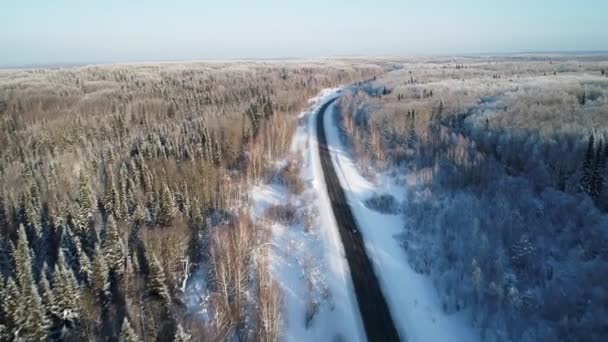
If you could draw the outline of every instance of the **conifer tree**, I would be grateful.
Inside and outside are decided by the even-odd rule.
[[[68,324],[71,325],[78,319],[80,310],[79,303],[80,293],[78,284],[72,270],[66,262],[63,252],[60,250],[58,260],[55,267],[55,273],[54,286],[56,303],[58,308],[61,319]]]
[[[582,173],[580,178],[579,183],[580,190],[591,195],[593,174],[594,162],[594,156],[595,158],[594,149],[594,137],[592,134],[589,139],[587,150],[585,156],[582,167]]]
[[[19,328],[16,336],[25,340],[43,340],[47,337],[49,322],[45,314],[45,310],[43,306],[33,277],[30,250],[24,227],[20,225],[18,236],[18,243],[15,252],[15,258],[16,274],[20,292],[16,304],[17,306],[11,314],[13,315],[13,321]]]
[[[108,272],[109,272],[105,257],[100,248],[96,246],[93,260],[92,265],[92,278],[91,280],[93,289],[94,289],[96,296],[104,296],[109,289]]]
[[[408,147],[410,148],[414,148],[415,146],[416,139],[415,122],[415,112],[413,109],[410,111],[408,111],[408,132],[407,137]]]
[[[19,290],[15,282],[12,277],[9,277],[6,283],[3,295],[3,299],[1,303],[3,308],[0,310],[4,312],[3,323],[5,326],[5,334],[8,336],[14,336],[13,332],[17,328],[15,318],[15,314],[18,308],[19,300],[20,295]]]
[[[8,325],[7,327],[8,319],[7,315],[4,310],[6,305],[7,297],[5,286],[5,281],[4,277],[0,274],[0,341],[8,340]]]
[[[591,196],[596,200],[599,198],[603,190],[604,182],[604,176],[606,165],[606,158],[605,160],[606,152],[603,150],[608,150],[608,146],[604,147],[600,139],[595,155],[595,159],[593,168],[592,173]]]
[[[51,318],[58,317],[59,315],[59,309],[56,304],[56,300],[55,295],[48,280],[48,268],[45,262],[42,270],[39,283],[41,300],[46,310],[47,316]]]
[[[136,189],[136,185],[134,181],[130,178],[129,177],[127,185],[126,198],[126,205],[129,216],[133,215],[138,204],[135,193]]]
[[[168,290],[166,284],[165,275],[162,266],[154,253],[150,253],[148,258],[149,264],[149,289],[150,295],[158,297],[168,302],[170,298]]]
[[[78,208],[78,224],[81,229],[85,228],[88,223],[91,219],[94,214],[94,204],[95,202],[93,193],[84,173],[85,172],[81,172],[79,178],[79,187],[77,200]]]
[[[4,234],[5,237],[7,235],[5,235],[8,231],[8,227],[9,223],[8,221],[8,217],[5,205],[5,201],[3,193],[0,190],[0,233]]]
[[[104,252],[109,270],[116,272],[118,274],[122,273],[124,266],[124,256],[123,243],[118,231],[117,225],[112,215],[109,215],[107,223],[107,233],[106,238],[104,242]]]
[[[176,212],[175,202],[172,194],[167,185],[168,184],[164,184],[160,198],[159,209],[157,216],[157,224],[164,226],[170,226],[175,218]]]
[[[133,329],[127,317],[125,317],[123,321],[121,330],[119,338],[119,342],[139,342],[140,340],[139,338]]]
[[[89,282],[91,278],[92,271],[92,267],[91,262],[88,256],[83,249],[79,239],[78,241],[77,239],[76,244],[78,256],[79,269],[80,279],[86,281],[84,282]]]
[[[104,196],[103,203],[103,207],[107,215],[108,214],[113,214],[117,219],[121,219],[121,217],[117,215],[120,205],[120,200],[119,195],[114,178],[113,174],[110,169],[107,173],[107,175]]]
[[[126,164],[123,164],[120,169],[119,174],[119,187],[118,191],[119,199],[119,206],[118,211],[119,217],[123,219],[127,219],[129,214],[128,205],[127,195],[128,181],[128,176],[126,168]]]

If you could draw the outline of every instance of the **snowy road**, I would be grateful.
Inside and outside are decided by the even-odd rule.
[[[340,89],[327,89],[311,101],[311,107],[300,115],[300,122],[294,136],[288,158],[301,158],[300,176],[307,186],[303,193],[295,194],[283,185],[274,183],[257,185],[251,190],[254,220],[262,220],[272,233],[271,253],[273,274],[281,289],[283,306],[281,341],[366,341],[380,341],[401,340],[410,342],[479,341],[479,334],[467,321],[465,312],[446,314],[432,282],[427,276],[416,273],[409,265],[399,237],[404,231],[404,216],[400,214],[384,214],[368,208],[364,203],[371,195],[387,193],[401,200],[407,189],[394,175],[379,173],[373,183],[360,174],[347,146],[341,141],[335,100],[340,94]],[[269,207],[286,204],[293,205],[298,216],[311,218],[307,228],[301,219],[289,224],[265,221],[265,212]],[[324,165],[330,166],[333,174],[326,174]],[[278,166],[286,164],[286,159],[277,162]]]
[[[321,108],[317,116],[317,128],[319,152],[328,194],[344,248],[345,253],[349,266],[360,313],[368,340],[373,341],[399,341],[399,335],[395,327],[387,304],[369,258],[366,253],[362,236],[358,228],[333,165],[330,151],[328,147],[324,124],[325,113],[327,109],[336,99],[326,102]]]

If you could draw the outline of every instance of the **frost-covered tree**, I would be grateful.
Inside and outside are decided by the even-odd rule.
[[[125,317],[123,321],[119,337],[119,342],[137,342],[141,341],[133,329],[127,317]]]
[[[176,215],[176,208],[174,198],[167,184],[164,183],[160,199],[159,210],[157,216],[157,223],[162,226],[170,226],[172,223]]]
[[[112,170],[108,170],[106,178],[105,189],[103,200],[103,207],[106,214],[112,214],[115,218],[119,220],[123,219],[120,215],[120,205],[121,207],[120,198],[120,194],[117,188],[116,184]]]
[[[122,240],[119,234],[117,225],[112,215],[109,215],[107,222],[107,231],[106,238],[103,243],[104,251],[105,256],[109,270],[115,272],[119,274],[123,271],[125,258],[123,244]]]
[[[92,271],[92,267],[90,259],[82,247],[80,240],[76,240],[76,245],[78,257],[79,271],[79,279],[87,283],[90,282]]]
[[[149,281],[148,285],[149,293],[153,296],[159,297],[160,298],[167,302],[170,300],[169,292],[167,288],[165,274],[161,264],[155,254],[151,253],[148,258],[149,268]]]
[[[93,192],[85,175],[82,171],[79,176],[79,186],[77,198],[78,210],[78,224],[82,230],[84,229],[93,216],[95,211],[95,200]]]
[[[15,333],[17,337],[26,340],[44,340],[48,333],[49,321],[45,314],[45,311],[35,283],[32,271],[31,253],[25,231],[24,227],[20,225],[18,235],[18,242],[14,257],[15,262],[17,282],[19,286],[20,293],[16,301],[16,308],[11,312],[12,320],[17,325],[18,329]]]
[[[91,280],[93,289],[94,289],[96,296],[104,296],[109,288],[109,284],[108,275],[109,271],[108,266],[106,262],[106,256],[98,246],[96,246],[92,264],[92,278]]]
[[[59,310],[60,319],[67,324],[72,325],[80,317],[80,308],[79,304],[80,292],[79,285],[70,266],[66,262],[63,252],[60,249],[58,260],[55,267],[54,292],[55,290],[55,302]]]
[[[56,300],[55,295],[51,287],[48,277],[47,265],[45,263],[41,272],[39,284],[41,300],[44,307],[45,307],[47,316],[51,318],[57,318],[59,315],[59,308],[56,304]]]

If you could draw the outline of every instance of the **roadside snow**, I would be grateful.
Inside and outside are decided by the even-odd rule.
[[[300,115],[300,122],[293,139],[291,149],[291,156],[300,155],[303,161],[301,175],[307,186],[305,191],[297,196],[284,186],[276,184],[257,185],[251,190],[252,214],[255,220],[264,222],[271,231],[271,240],[269,244],[274,276],[282,290],[283,320],[281,340],[288,341],[365,341],[365,336],[344,252],[328,197],[318,153],[315,121],[318,110],[323,103],[337,96],[339,89],[327,89],[311,101],[311,110]],[[286,224],[267,220],[264,214],[270,206],[292,204],[296,210],[296,221]],[[315,312],[311,320],[307,313]],[[282,165],[286,161],[280,161],[277,165]]]
[[[432,283],[428,277],[416,273],[408,264],[406,254],[396,237],[403,233],[404,221],[400,214],[383,214],[366,207],[364,202],[373,195],[387,193],[398,199],[404,198],[406,189],[401,185],[396,184],[395,179],[385,174],[378,175],[378,184],[373,184],[361,175],[341,140],[336,122],[336,103],[330,105],[324,118],[326,134],[336,172],[365,241],[366,250],[371,260],[389,306],[394,321],[402,336],[406,336],[408,342],[429,341],[479,341],[478,334],[468,323],[463,313],[449,315],[443,312],[439,299]]]

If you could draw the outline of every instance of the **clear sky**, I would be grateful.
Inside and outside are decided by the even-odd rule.
[[[200,59],[303,57],[317,57],[339,55],[395,55],[557,51],[608,50],[608,0],[381,0],[371,1],[349,0],[240,0],[169,0],[0,0],[0,65],[50,64],[56,63]]]

